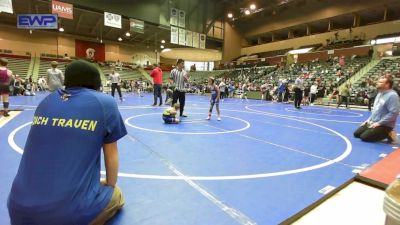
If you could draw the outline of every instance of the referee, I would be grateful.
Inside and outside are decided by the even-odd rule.
[[[112,70],[111,74],[109,74],[109,75],[111,82],[111,94],[113,98],[115,94],[115,89],[117,89],[121,103],[123,100],[121,90],[121,81],[120,74],[115,72],[115,67],[113,67]]]
[[[177,101],[179,98],[180,108],[180,117],[187,117],[187,115],[183,114],[185,103],[185,84],[188,80],[187,72],[183,69],[184,67],[184,60],[182,59],[178,59],[176,65],[176,67],[171,71],[169,79],[170,83],[175,85],[175,89],[173,93],[173,98],[171,106],[178,102]]]

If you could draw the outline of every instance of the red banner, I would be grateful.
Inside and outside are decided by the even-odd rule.
[[[86,41],[80,40],[75,40],[75,56],[78,58],[84,58],[95,61],[104,62],[105,60],[105,45],[99,43]]]
[[[52,0],[52,13],[54,14],[58,14],[59,17],[61,17],[69,19],[73,19],[73,5],[71,4],[61,2]]]

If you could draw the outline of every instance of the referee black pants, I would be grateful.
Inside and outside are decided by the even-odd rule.
[[[176,90],[173,93],[172,107],[176,102],[177,104],[177,100],[179,99],[180,107],[180,116],[184,115],[183,114],[185,103],[185,92],[180,91]]]
[[[111,94],[114,98],[115,93],[115,89],[117,89],[118,93],[120,98],[122,99],[122,95],[120,85],[119,85],[116,83],[112,83],[111,86]]]

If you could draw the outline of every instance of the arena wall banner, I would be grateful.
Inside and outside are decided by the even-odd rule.
[[[186,45],[186,30],[181,28],[177,28],[179,29],[179,45]]]
[[[18,15],[17,16],[17,28],[22,29],[58,29],[58,16],[55,14],[20,14]]]
[[[178,11],[180,11],[175,8],[171,8],[170,13],[170,25],[175,26],[179,25],[178,24]]]
[[[199,48],[199,33],[195,32],[193,32],[193,37],[192,39],[193,43],[193,47],[198,48]]]
[[[200,47],[199,45],[200,49],[205,49],[206,43],[206,35],[204,34],[200,34]]]
[[[0,12],[4,12],[8,13],[13,14],[12,0],[0,0]]]
[[[130,31],[143,34],[144,32],[144,21],[134,19],[130,19]]]
[[[122,19],[121,15],[111,13],[107,12],[104,12],[104,25],[116,28],[122,28]]]
[[[190,46],[191,47],[193,46],[193,42],[192,40],[193,34],[192,36],[193,32],[192,31],[186,30],[186,46]]]
[[[178,28],[173,26],[171,26],[171,32],[170,43],[174,44],[178,44]]]
[[[78,58],[82,58],[86,59],[90,61],[95,61],[104,62],[105,60],[105,45],[100,43],[86,41],[80,40],[75,40],[75,56]]]
[[[71,4],[61,2],[53,0],[52,1],[52,13],[54,14],[56,14],[60,17],[69,19],[73,19],[73,5]]]
[[[179,10],[178,15],[178,27],[186,28],[185,27],[185,11],[181,10]]]

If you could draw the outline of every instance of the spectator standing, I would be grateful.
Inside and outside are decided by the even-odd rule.
[[[369,81],[367,89],[368,105],[368,110],[371,111],[371,107],[374,102],[375,98],[378,93],[378,91],[375,84],[371,81]]]
[[[48,89],[51,91],[55,91],[56,89],[61,88],[64,84],[64,76],[61,70],[58,69],[58,63],[57,61],[53,61],[52,60],[51,65],[52,68],[47,70],[47,79]]]
[[[154,102],[152,106],[156,106],[158,98],[160,99],[159,104],[160,107],[162,104],[162,95],[161,91],[162,87],[162,81],[163,73],[161,69],[159,68],[157,64],[153,64],[153,69],[150,75],[153,79],[153,86],[154,98]]]
[[[337,107],[338,109],[342,103],[345,101],[346,108],[348,108],[348,105],[350,97],[350,86],[349,84],[345,84],[341,91],[340,92],[339,97],[339,101]]]
[[[317,83],[313,83],[310,88],[310,95],[311,101],[311,105],[313,105],[316,98],[316,97],[318,91],[318,87]]]
[[[295,92],[294,105],[296,109],[301,109],[300,105],[301,105],[302,96],[303,92],[303,80],[300,74],[295,81],[294,94]]]

